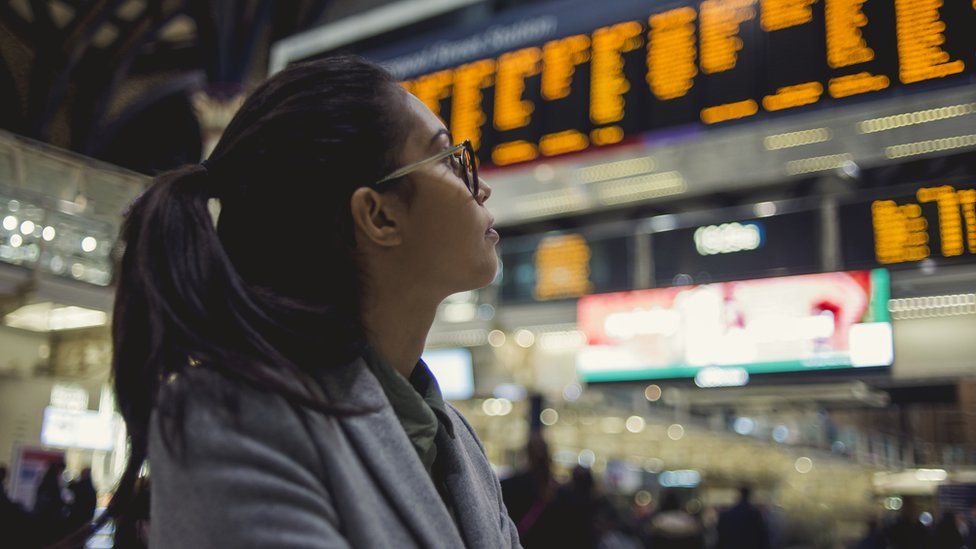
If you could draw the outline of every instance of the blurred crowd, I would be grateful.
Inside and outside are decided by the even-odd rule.
[[[567,483],[558,483],[551,470],[548,448],[541,435],[533,434],[528,443],[528,467],[501,482],[506,505],[526,549],[544,548],[649,549],[776,549],[794,547],[839,547],[832,543],[825,545],[823,539],[795,540],[785,532],[782,518],[768,508],[753,502],[751,487],[739,487],[737,502],[723,509],[700,505],[700,501],[674,489],[664,489],[655,502],[633,503],[626,505],[602,491],[588,468],[576,467]],[[899,517],[887,523],[871,521],[860,540],[846,547],[853,549],[976,549],[976,517],[945,511],[940,520],[927,525],[920,520],[921,512],[912,498],[905,498]],[[829,537],[833,532],[818,532]]]
[[[65,481],[66,464],[62,461],[56,461],[49,466],[37,487],[33,508],[26,509],[8,496],[5,489],[0,490],[0,546],[17,548],[42,547],[55,543],[89,523],[94,517],[97,504],[97,494],[92,482],[91,469],[85,468],[73,479]],[[0,466],[0,487],[5,485],[7,469]]]

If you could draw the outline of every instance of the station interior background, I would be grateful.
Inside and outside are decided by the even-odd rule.
[[[29,506],[40,466],[63,455],[72,474],[90,466],[102,502],[110,495],[125,459],[125,434],[108,385],[115,243],[123,210],[161,171],[205,158],[249,88],[290,63],[348,51],[385,64],[461,138],[475,143],[501,235],[499,276],[489,288],[450,297],[440,308],[424,354],[449,398],[470,418],[502,478],[527,468],[529,433],[543,433],[557,481],[568,482],[575,467],[590,469],[606,499],[636,515],[653,512],[664,490],[679,492],[684,508],[704,516],[733,504],[739,487],[747,484],[776,527],[782,547],[838,547],[860,537],[869,521],[892,521],[910,499],[925,523],[949,511],[971,519],[976,497],[976,77],[976,10],[969,0],[795,0],[613,1],[417,0],[173,1],[14,0],[0,4],[0,462],[11,468],[6,491]],[[275,226],[283,238],[307,238]]]

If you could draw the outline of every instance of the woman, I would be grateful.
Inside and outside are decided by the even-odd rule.
[[[420,358],[438,303],[449,294],[485,286],[496,276],[498,236],[484,204],[492,190],[479,179],[470,143],[455,145],[441,121],[381,68],[357,58],[338,57],[297,65],[280,72],[255,90],[237,113],[206,163],[166,173],[131,207],[122,235],[124,246],[114,318],[114,373],[118,400],[132,444],[132,457],[108,513],[122,516],[143,461],[148,461],[152,477],[150,543],[152,548],[235,547],[508,547],[520,544],[502,502],[499,485],[477,437],[462,416],[442,400],[436,382]],[[211,197],[220,201],[216,230],[207,206]]]

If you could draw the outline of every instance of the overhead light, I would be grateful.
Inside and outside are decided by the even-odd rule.
[[[48,302],[24,306],[4,316],[4,322],[7,326],[39,332],[57,331],[99,326],[105,325],[108,321],[108,314],[102,311],[75,306],[61,306]]]
[[[684,193],[687,189],[687,185],[681,174],[677,171],[661,172],[619,179],[603,183],[597,191],[597,196],[600,202],[605,205],[611,205],[663,197]]]
[[[786,162],[786,172],[790,175],[798,175],[834,169],[842,167],[848,162],[853,160],[852,154],[847,153],[846,153],[800,159]]]
[[[815,128],[813,129],[771,135],[764,137],[763,143],[766,150],[776,150],[801,146],[829,141],[832,137],[831,131],[827,128]]]
[[[862,133],[874,133],[908,126],[922,124],[976,113],[976,103],[962,104],[935,108],[865,120],[858,124],[858,130]]]
[[[593,183],[638,175],[647,173],[653,170],[656,165],[652,157],[641,157],[606,163],[578,169],[575,174],[577,179],[584,183]]]
[[[976,146],[976,134],[968,134],[959,136],[949,137],[902,144],[885,147],[884,152],[885,157],[891,159],[920,155],[942,151]]]
[[[958,294],[892,299],[888,301],[888,310],[892,313],[892,317],[896,320],[943,317],[976,314],[976,294],[969,293],[967,294]]]

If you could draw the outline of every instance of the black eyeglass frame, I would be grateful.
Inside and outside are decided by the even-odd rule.
[[[373,183],[371,186],[378,187],[396,180],[425,166],[452,156],[458,156],[458,161],[464,169],[464,183],[477,201],[480,189],[477,160],[473,146],[469,139],[464,141],[448,149],[429,157],[400,168]]]

